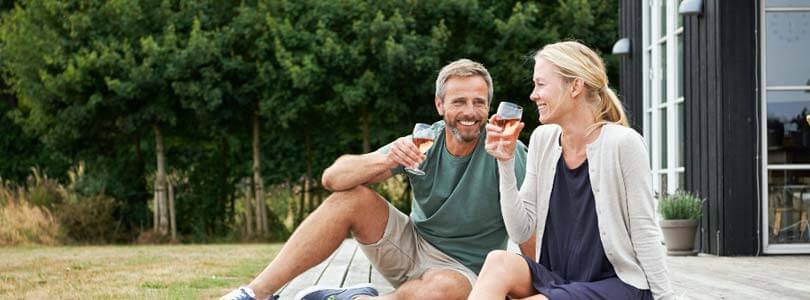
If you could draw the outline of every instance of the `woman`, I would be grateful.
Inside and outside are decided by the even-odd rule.
[[[538,261],[502,251],[490,252],[469,299],[501,299],[505,297],[533,299],[673,299],[665,259],[661,230],[657,223],[656,206],[652,191],[648,155],[641,136],[629,127],[621,104],[609,86],[603,62],[595,52],[580,43],[568,41],[547,45],[536,53],[533,78],[534,88],[530,98],[538,107],[541,126],[535,129],[530,139],[526,178],[518,192],[513,166],[514,136],[503,134],[501,128],[492,124],[487,125],[487,150],[499,161],[501,203],[504,220],[510,238],[518,244],[536,237]],[[495,152],[498,143],[508,151]]]

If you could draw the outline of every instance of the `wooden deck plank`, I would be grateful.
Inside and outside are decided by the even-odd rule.
[[[371,277],[371,282],[375,287],[381,295],[389,293],[395,290],[393,287],[379,272],[372,267],[370,270],[371,274],[370,279]]]
[[[731,257],[697,256],[695,257],[668,257],[668,263],[675,293],[683,299],[755,299],[759,298],[772,299],[806,299],[810,291],[810,282],[806,267],[809,261],[808,257],[790,256],[768,257]]]
[[[278,293],[281,299],[293,299],[295,294],[302,289],[315,285],[323,272],[337,255],[338,251],[335,251],[332,255],[315,267],[311,268],[294,279],[282,288]],[[344,247],[342,243],[340,247]]]
[[[363,252],[358,248],[355,252],[351,261],[348,272],[346,278],[343,283],[342,287],[348,287],[360,284],[365,284],[370,283],[371,271],[371,266],[370,262]]]
[[[344,287],[355,285],[361,283],[372,283],[377,290],[382,294],[388,293],[394,290],[394,289],[384,278],[378,271],[374,269],[366,255],[358,247],[351,264],[349,272],[344,283]]]
[[[345,239],[340,248],[336,251],[335,258],[326,268],[316,283],[316,285],[328,287],[341,287],[345,277],[349,269],[350,263],[354,254],[358,247],[356,243],[353,239]]]
[[[716,299],[752,299],[756,298],[777,299],[808,299],[806,295],[810,294],[810,282],[807,267],[810,263],[810,257],[806,256],[727,257],[703,256],[694,257],[668,257],[667,261],[672,278],[673,288],[678,299],[691,300]],[[348,286],[370,282],[383,294],[388,293],[394,290],[378,271],[374,270],[369,260],[359,248],[354,240],[345,240],[341,246],[327,261],[308,271],[288,285],[281,295],[281,299],[291,299],[296,292],[311,285]],[[507,248],[511,252],[519,252],[517,245],[510,243]]]

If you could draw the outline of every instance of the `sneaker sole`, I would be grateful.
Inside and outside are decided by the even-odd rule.
[[[359,284],[347,287],[338,288],[334,287],[326,286],[314,286],[306,288],[296,293],[293,299],[296,300],[303,300],[303,297],[315,291],[325,289],[345,289],[364,288],[368,287],[369,288],[374,288],[373,284],[369,283],[362,283],[364,284]]]

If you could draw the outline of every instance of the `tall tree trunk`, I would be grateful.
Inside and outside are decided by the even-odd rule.
[[[285,219],[285,225],[292,229],[295,227],[296,209],[296,201],[294,191],[294,185],[288,178],[285,183],[285,187],[287,188],[289,196],[287,206],[287,215]]]
[[[307,178],[303,177],[301,183],[301,190],[299,200],[296,209],[296,217],[294,225],[294,227],[297,227],[298,223],[299,225],[303,219],[304,211],[304,206],[306,190],[306,179]]]
[[[243,185],[244,203],[245,229],[248,236],[254,236],[254,227],[253,216],[254,212],[253,207],[253,190],[251,186],[251,182],[248,177],[243,180],[245,184]]]
[[[253,173],[253,177],[255,193],[256,207],[257,232],[260,234],[266,234],[268,231],[268,226],[266,208],[266,203],[264,199],[264,192],[263,179],[261,175],[260,160],[261,157],[260,152],[260,121],[257,107],[253,114],[253,167],[252,165]]]
[[[363,105],[361,113],[361,123],[362,131],[363,145],[362,143],[363,149],[363,153],[370,153],[370,126],[368,109],[367,105]]]
[[[153,125],[156,141],[157,170],[155,186],[155,190],[157,193],[158,220],[158,231],[161,235],[165,235],[168,233],[169,225],[166,183],[166,173],[164,139],[160,127],[157,125]]]
[[[153,193],[153,225],[153,231],[157,232],[158,231],[159,223],[159,211],[160,207],[158,197],[157,183],[157,179],[155,179],[155,185]]]
[[[230,180],[230,164],[229,158],[230,148],[227,137],[224,135],[220,137],[221,152],[223,156],[222,159],[222,168],[223,174],[221,177],[221,185],[223,188],[232,186]],[[234,202],[233,200],[234,190],[229,188],[227,189],[228,193],[225,201],[226,201],[222,207],[226,212],[224,220],[226,224],[233,224],[235,214],[234,209]]]
[[[168,182],[168,203],[170,222],[171,233],[171,237],[172,241],[177,241],[176,219],[175,214],[174,182],[175,183],[172,179]]]

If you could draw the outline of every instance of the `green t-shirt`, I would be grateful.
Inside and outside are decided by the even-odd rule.
[[[436,135],[434,146],[426,153],[427,159],[419,166],[427,175],[418,176],[405,172],[402,166],[392,169],[393,174],[406,174],[409,178],[413,192],[412,211],[410,217],[418,231],[429,243],[460,262],[478,274],[489,251],[497,249],[505,249],[508,238],[502,218],[499,193],[498,169],[496,159],[485,151],[485,131],[481,134],[473,153],[464,157],[456,157],[449,153],[445,145],[445,125],[442,120],[431,125]],[[515,153],[515,168],[518,186],[523,183],[527,151],[525,144],[519,143]],[[377,151],[386,154],[392,144],[388,144]]]

